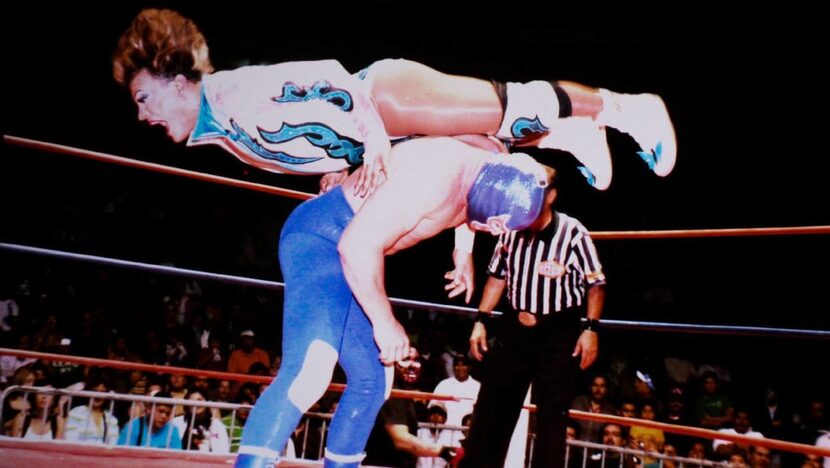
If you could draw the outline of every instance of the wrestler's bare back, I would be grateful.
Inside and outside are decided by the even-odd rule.
[[[394,147],[390,156],[387,170],[388,178],[372,195],[362,198],[353,194],[356,181],[359,174],[355,172],[342,184],[347,201],[357,214],[344,235],[354,235],[358,233],[368,245],[380,241],[385,255],[391,254],[434,236],[443,230],[457,226],[466,221],[466,195],[489,153],[451,138],[441,137],[437,138],[422,138],[401,143]]]

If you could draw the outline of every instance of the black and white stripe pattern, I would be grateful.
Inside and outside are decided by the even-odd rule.
[[[506,278],[508,299],[515,310],[545,315],[568,308],[582,306],[587,286],[606,283],[594,244],[585,228],[577,219],[555,211],[555,217],[548,227],[537,233],[528,231],[510,232],[501,235],[488,268],[488,274],[498,278]],[[549,270],[556,268],[557,264],[565,267],[564,275],[551,275]]]

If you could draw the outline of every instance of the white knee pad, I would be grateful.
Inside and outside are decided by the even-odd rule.
[[[327,448],[325,448],[325,458],[334,462],[339,463],[360,463],[365,458],[366,454],[362,453],[353,455],[343,455],[332,452]]]
[[[559,116],[559,103],[558,98],[551,83],[544,81],[533,81],[528,83],[522,83],[510,82],[506,83],[507,96],[503,119],[496,137],[507,140],[518,140],[529,137],[540,136],[552,127]]]
[[[331,381],[333,370],[338,358],[338,353],[331,345],[321,340],[314,340],[308,348],[300,371],[288,389],[288,398],[297,408],[304,412],[323,396]]]

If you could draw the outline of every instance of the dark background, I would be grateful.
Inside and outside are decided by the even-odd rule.
[[[824,118],[827,73],[820,71],[822,31],[812,26],[809,11],[796,20],[781,12],[766,12],[767,19],[724,18],[698,5],[694,11],[675,4],[671,11],[651,10],[652,19],[632,10],[603,11],[599,7],[578,12],[515,4],[452,6],[437,2],[371,3],[358,7],[330,6],[309,2],[230,2],[221,7],[202,2],[173,2],[46,5],[30,1],[16,4],[3,15],[3,133],[48,141],[227,176],[308,191],[315,191],[317,179],[272,174],[252,169],[215,147],[190,148],[172,144],[160,130],[140,125],[128,93],[111,79],[110,55],[121,32],[143,6],[171,7],[193,19],[206,35],[216,69],[282,61],[336,58],[354,72],[381,58],[400,57],[420,61],[446,72],[503,80],[566,79],[625,92],[655,92],[664,97],[677,129],[679,159],[673,174],[663,180],[653,176],[635,154],[636,146],[629,137],[609,129],[615,176],[609,191],[597,193],[584,184],[569,154],[532,152],[564,173],[559,208],[581,220],[591,230],[622,230],[829,225]],[[296,201],[4,145],[0,165],[0,241],[281,280],[276,258],[278,231]],[[827,235],[787,237],[596,241],[609,279],[606,318],[830,329],[825,293],[829,255]],[[449,268],[452,237],[449,233],[389,259],[388,288],[391,295],[444,303],[441,274]],[[8,273],[42,260],[0,252],[1,268]],[[479,238],[477,252],[480,285],[493,240]],[[749,339],[752,347],[765,342]]]

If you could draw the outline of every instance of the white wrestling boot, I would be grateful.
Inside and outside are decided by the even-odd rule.
[[[669,115],[662,98],[654,94],[621,94],[612,92],[606,89],[600,89],[599,93],[603,100],[603,109],[597,117],[597,124],[611,127],[628,134],[637,142],[641,149],[638,153],[654,173],[661,177],[667,176],[673,169],[676,161],[677,147],[675,132]]]
[[[583,116],[579,117],[570,117],[558,119],[546,135],[534,144],[540,148],[556,149],[571,153],[581,164],[578,169],[586,178],[589,184],[598,190],[606,190],[610,185],[612,178],[612,166],[610,152],[606,139],[606,130],[590,117]]]

